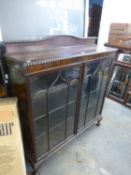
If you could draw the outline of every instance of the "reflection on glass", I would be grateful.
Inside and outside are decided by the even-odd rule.
[[[80,130],[80,128],[85,126],[85,124],[92,120],[95,116],[95,113],[97,105],[99,94],[99,93],[101,86],[102,78],[101,67],[101,63],[99,62],[93,62],[95,63],[87,64],[85,68],[84,82],[83,80],[82,93],[81,101],[80,112],[79,123],[78,127]]]
[[[87,110],[86,116],[86,120],[85,122],[87,123],[91,121],[93,118],[94,120],[94,118],[96,114],[97,105],[100,91],[102,83],[102,78],[103,78],[102,76],[101,63],[98,64],[97,62],[97,66],[95,70],[94,71],[93,78],[92,76],[90,87],[90,92],[88,105]]]
[[[45,134],[47,129],[47,125],[46,116],[45,116],[41,118],[35,121],[34,120],[35,133],[36,137],[41,135]]]
[[[111,62],[111,58],[110,60],[109,58],[103,62],[102,67],[103,72],[102,79],[101,90],[100,91],[99,98],[97,106],[96,115],[100,115],[101,113],[102,108],[102,104],[103,102],[106,89],[107,82],[108,78],[109,70]]]
[[[128,85],[127,96],[126,101],[126,105],[130,107],[131,107],[131,79],[130,77],[130,81]]]
[[[112,95],[121,99],[124,99],[127,88],[127,86],[129,82],[131,75],[131,74],[128,69],[118,66],[115,66],[112,77],[109,88],[109,95]]]
[[[44,154],[48,151],[48,147],[47,134],[45,134],[41,135],[41,136],[36,138],[35,140],[36,146],[36,152],[37,158],[38,158]]]
[[[67,91],[67,85],[63,83],[62,84],[52,87],[48,92],[48,100],[49,106],[48,104],[49,111],[51,111],[55,109],[61,107],[59,106],[63,106],[66,105]]]
[[[119,55],[117,60],[123,62],[131,64],[131,54],[128,54],[123,53],[119,54]]]
[[[127,101],[127,105],[131,107],[131,93],[130,96],[129,96]]]
[[[36,143],[36,151],[38,157],[48,151],[47,149],[51,149],[62,142],[67,138],[74,134],[74,129],[75,117],[77,96],[79,76],[80,74],[80,68],[78,67],[77,67],[69,69],[58,72],[54,72],[48,75],[45,75],[35,76],[30,80],[31,96],[32,115],[34,120],[33,121],[34,131]]]
[[[32,100],[32,112],[33,118],[36,118],[46,114],[47,110],[46,105],[47,107],[47,100],[46,102],[47,95],[45,91],[39,90],[41,91],[36,92],[33,97]]]
[[[87,124],[96,117],[96,116],[101,114],[101,111],[105,93],[107,80],[110,66],[111,62],[111,58],[108,58],[101,62],[101,61],[94,62],[86,65],[85,69],[84,78],[82,86],[82,91],[81,100],[80,111],[78,128],[81,129],[81,128],[86,126],[86,124]]]
[[[64,133],[65,129],[65,123],[64,122],[62,123],[52,130],[50,130],[50,148],[52,148],[64,140],[65,136],[64,134],[66,133]]]

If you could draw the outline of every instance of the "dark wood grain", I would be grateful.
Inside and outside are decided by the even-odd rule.
[[[131,53],[131,45],[126,45],[118,44],[120,45],[116,44],[105,43],[104,45],[110,47],[115,48],[119,50],[121,53],[121,51],[125,53]]]
[[[9,74],[11,78],[11,88],[12,96],[18,96],[20,103],[20,107],[21,121],[23,130],[24,142],[26,150],[26,154],[30,160],[33,166],[36,170],[47,156],[57,149],[70,140],[70,138],[67,138],[60,143],[53,147],[54,148],[49,149],[49,140],[48,143],[48,151],[39,157],[37,157],[36,150],[35,134],[33,113],[32,100],[33,102],[32,96],[36,92],[32,92],[32,82],[36,82],[40,79],[41,81],[38,83],[43,83],[47,76],[49,79],[44,85],[50,81],[50,77],[55,76],[56,74],[60,75],[66,72],[69,77],[68,83],[70,80],[70,74],[73,75],[78,71],[79,73],[77,88],[77,92],[76,105],[77,109],[75,114],[75,122],[73,123],[74,129],[73,135],[71,138],[78,133],[78,124],[80,116],[80,105],[84,75],[86,71],[85,72],[85,68],[90,69],[90,63],[92,63],[97,69],[97,65],[100,61],[102,65],[102,63],[113,58],[116,52],[114,49],[99,49],[96,47],[95,40],[97,38],[79,38],[72,36],[53,36],[41,41],[17,42],[10,43],[6,43],[6,49],[7,51],[5,55],[7,59],[7,62],[9,70]],[[100,115],[98,115],[84,127],[88,127],[94,123],[94,121],[97,121],[101,119]],[[42,90],[44,89],[42,84],[42,89],[40,85],[35,83],[35,87]],[[49,118],[47,121],[47,128],[49,129]],[[73,72],[73,69],[77,68],[81,71],[76,70]],[[105,92],[101,99],[104,100]],[[36,108],[40,107],[38,103],[35,107]],[[46,103],[46,109],[48,109],[48,105]],[[67,102],[69,96],[67,94]],[[103,104],[102,102],[101,108],[102,110]],[[47,119],[49,115],[47,111]],[[59,83],[64,80],[63,78]],[[48,94],[48,89],[46,89],[46,90]],[[67,110],[65,114],[68,114]],[[89,67],[87,65],[89,62]],[[93,70],[95,73],[95,68]],[[47,132],[49,136],[49,131]],[[102,90],[105,91],[105,89]]]

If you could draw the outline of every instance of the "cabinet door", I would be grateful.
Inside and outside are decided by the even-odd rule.
[[[84,77],[82,87],[81,101],[80,110],[79,120],[78,129],[82,128],[83,127],[96,117],[96,115],[100,114],[104,96],[106,87],[107,79],[109,70],[110,62],[111,64],[111,59],[106,59],[108,60],[96,61],[92,62],[85,65]]]
[[[38,158],[51,149],[62,142],[67,138],[74,134],[74,128],[77,99],[77,94],[79,82],[80,71],[80,67],[73,67],[75,68],[67,69],[62,71],[56,72],[46,75],[35,76],[30,79],[31,99],[31,107],[34,132],[35,137],[36,151],[37,158]]]
[[[106,89],[108,81],[110,68],[112,62],[112,58],[107,58],[109,59],[104,60],[101,66],[101,72],[100,76],[102,77],[102,82],[100,91],[98,101],[96,112],[96,116],[100,114],[101,114],[104,100],[105,99]]]
[[[109,96],[115,98],[120,101],[123,102],[124,102],[127,90],[128,90],[128,85],[130,81],[131,77],[131,73],[129,68],[128,70],[128,68],[117,65],[116,66],[115,65],[112,73],[112,77],[110,83],[108,92]]]

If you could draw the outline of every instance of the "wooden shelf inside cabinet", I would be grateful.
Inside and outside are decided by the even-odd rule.
[[[111,64],[116,52],[112,49],[99,50],[96,46],[95,42],[96,38],[80,38],[72,36],[67,36],[53,36],[40,41],[16,42],[10,42],[6,43],[6,54],[4,55],[6,58],[11,80],[11,96],[17,96],[20,100],[20,111],[24,142],[26,150],[34,168],[36,170],[44,160],[44,158],[51,154],[53,150],[57,149],[75,135],[82,129],[87,127],[95,122],[99,123],[102,117],[101,116],[105,95],[109,72]]]

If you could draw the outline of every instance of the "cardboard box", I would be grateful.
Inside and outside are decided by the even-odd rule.
[[[131,39],[131,24],[127,23],[112,23],[110,27],[110,29],[108,41],[109,44],[118,45],[116,44],[121,45],[125,45],[129,44],[129,42]]]
[[[23,148],[21,133],[19,118],[17,110],[17,99],[15,98],[0,98],[0,175],[26,175],[26,171],[25,164]]]

